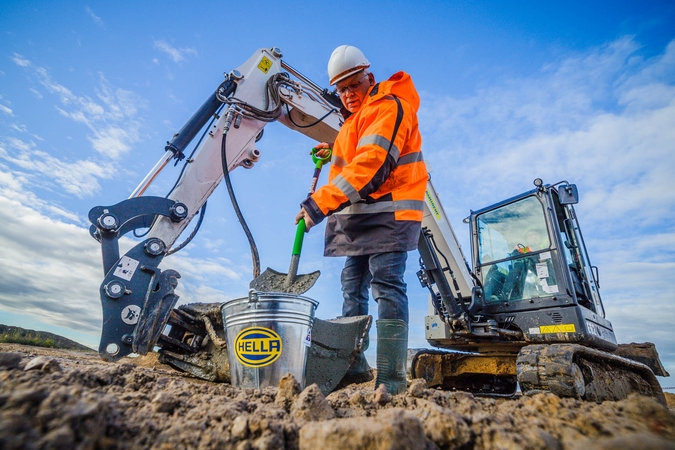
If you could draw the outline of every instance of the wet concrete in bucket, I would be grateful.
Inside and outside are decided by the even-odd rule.
[[[631,395],[627,399],[596,404],[545,393],[511,399],[477,397],[467,393],[429,389],[422,380],[413,380],[406,393],[393,396],[374,388],[374,382],[348,385],[325,396],[315,384],[302,390],[292,377],[283,377],[278,386],[261,389],[239,389],[225,383],[206,382],[178,372],[157,362],[156,355],[124,359],[118,363],[105,363],[94,353],[47,349],[0,343],[0,448],[7,449],[279,449],[337,449],[364,448],[389,449],[675,449],[675,412],[646,397]],[[674,395],[667,393],[670,408],[675,408]]]

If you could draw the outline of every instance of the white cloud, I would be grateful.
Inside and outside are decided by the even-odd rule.
[[[13,116],[13,110],[5,106],[0,104],[0,111],[1,111],[8,115]]]
[[[125,143],[129,141],[129,132],[121,128],[111,126],[105,129],[99,130],[92,136],[89,139],[93,147],[97,152],[115,159],[121,155],[129,151],[131,147]]]
[[[104,23],[102,19],[98,16],[94,14],[92,10],[87,6],[85,9],[87,13],[92,19],[97,26],[102,28],[104,27]]]
[[[97,333],[101,317],[100,306],[96,304],[97,280],[100,275],[100,258],[98,246],[85,229],[46,217],[33,208],[25,206],[34,200],[32,194],[24,189],[25,180],[11,174],[0,172],[0,220],[3,224],[0,240],[0,245],[3,250],[0,254],[0,304],[3,309],[32,316],[41,321],[82,331]]]
[[[623,38],[602,47],[549,64],[530,76],[498,82],[473,95],[460,99],[423,94],[423,108],[420,114],[425,156],[433,170],[432,177],[454,224],[467,215],[470,209],[477,209],[532,188],[532,179],[539,177],[549,184],[565,179],[579,186],[581,202],[577,207],[592,262],[600,267],[602,292],[608,316],[621,340],[654,340],[672,371],[675,367],[675,334],[672,327],[675,314],[671,304],[675,289],[665,281],[675,279],[675,230],[674,226],[675,191],[671,188],[675,165],[675,40],[661,54],[650,58],[640,56],[640,46],[631,38]]]
[[[111,86],[104,76],[100,74],[100,83],[97,92],[97,101],[86,95],[77,95],[69,88],[53,80],[47,69],[35,66],[29,61],[15,54],[14,59],[17,64],[23,67],[32,68],[32,73],[36,75],[40,84],[50,93],[57,96],[62,106],[55,107],[61,115],[86,126],[91,131],[88,140],[92,143],[92,148],[107,158],[116,159],[131,150],[132,146],[140,140],[140,131],[141,123],[138,117],[138,109],[144,107],[145,101],[138,95],[133,92]],[[32,92],[39,98],[44,98],[40,92],[31,88]]]
[[[0,158],[25,171],[24,178],[30,180],[30,185],[34,188],[38,186],[45,188],[55,184],[58,191],[63,191],[81,198],[88,196],[99,190],[98,179],[110,177],[113,171],[108,163],[90,160],[78,160],[71,163],[57,159],[45,152],[38,150],[33,142],[25,142],[16,138],[7,138],[0,142]]]
[[[5,166],[0,166],[0,174],[0,188],[8,188],[14,191],[18,191],[22,188],[23,182],[26,180],[20,175],[13,174],[8,171]]]
[[[652,174],[660,166],[674,163],[670,144],[675,133],[672,126],[675,109],[675,87],[672,83],[674,44],[669,45],[664,54],[647,61],[634,57],[638,47],[631,39],[622,39],[612,44],[584,55],[576,55],[555,65],[551,64],[530,77],[503,81],[470,97],[459,99],[425,95],[420,117],[425,141],[425,149],[433,169],[458,181],[453,188],[472,185],[471,196],[478,197],[526,177],[543,176],[549,182],[558,181],[557,176],[576,177],[570,181],[597,186],[600,181],[599,170],[604,172],[602,180],[622,185],[625,181],[638,182],[640,171]]]
[[[192,48],[181,48],[179,49],[172,46],[164,40],[153,40],[153,46],[154,48],[161,51],[165,53],[176,63],[181,62],[185,60],[187,55],[196,55],[197,51]]]
[[[28,67],[32,66],[30,61],[15,53],[11,58],[13,62],[17,65],[21,67]]]
[[[35,73],[39,75],[40,79],[40,83],[50,92],[61,96],[61,101],[66,104],[67,104],[74,100],[77,100],[71,91],[71,90],[53,80],[46,69],[42,67],[35,67]]]

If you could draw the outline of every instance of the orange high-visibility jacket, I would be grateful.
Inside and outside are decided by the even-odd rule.
[[[346,119],[335,141],[327,184],[301,203],[314,222],[319,224],[326,216],[325,256],[352,256],[394,251],[407,251],[416,249],[423,215],[424,199],[428,175],[421,153],[421,136],[418,129],[417,113],[420,103],[419,96],[409,75],[400,71],[386,81],[377,84],[370,89],[360,109]]]

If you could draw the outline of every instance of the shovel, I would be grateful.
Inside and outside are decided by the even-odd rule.
[[[304,219],[298,221],[289,270],[287,274],[276,271],[268,267],[263,273],[250,282],[250,288],[263,292],[279,292],[300,295],[307,291],[313,286],[320,275],[320,271],[315,271],[311,273],[298,275],[297,273],[299,262],[306,226]],[[312,158],[315,165],[315,169],[310,188],[308,193],[308,197],[314,193],[323,164],[330,160],[332,150],[329,149],[328,155],[323,158],[316,156],[316,152],[322,149],[312,148]]]

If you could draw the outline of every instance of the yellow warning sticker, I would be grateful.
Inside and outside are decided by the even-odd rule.
[[[243,365],[247,367],[257,368],[269,365],[276,361],[280,356],[282,352],[282,341],[279,335],[273,330],[263,327],[249,327],[240,331],[236,337],[234,343],[234,349],[237,360]]]
[[[264,73],[267,74],[273,64],[273,62],[265,56],[264,55],[257,67],[258,68]]]
[[[428,189],[425,193],[426,194],[427,202],[429,206],[430,209],[434,215],[436,219],[436,220],[440,221],[441,219],[441,215],[439,209],[429,191]]]
[[[558,325],[539,326],[541,335],[542,334],[565,333],[572,333],[576,332],[575,325],[573,324],[560,324]]]

